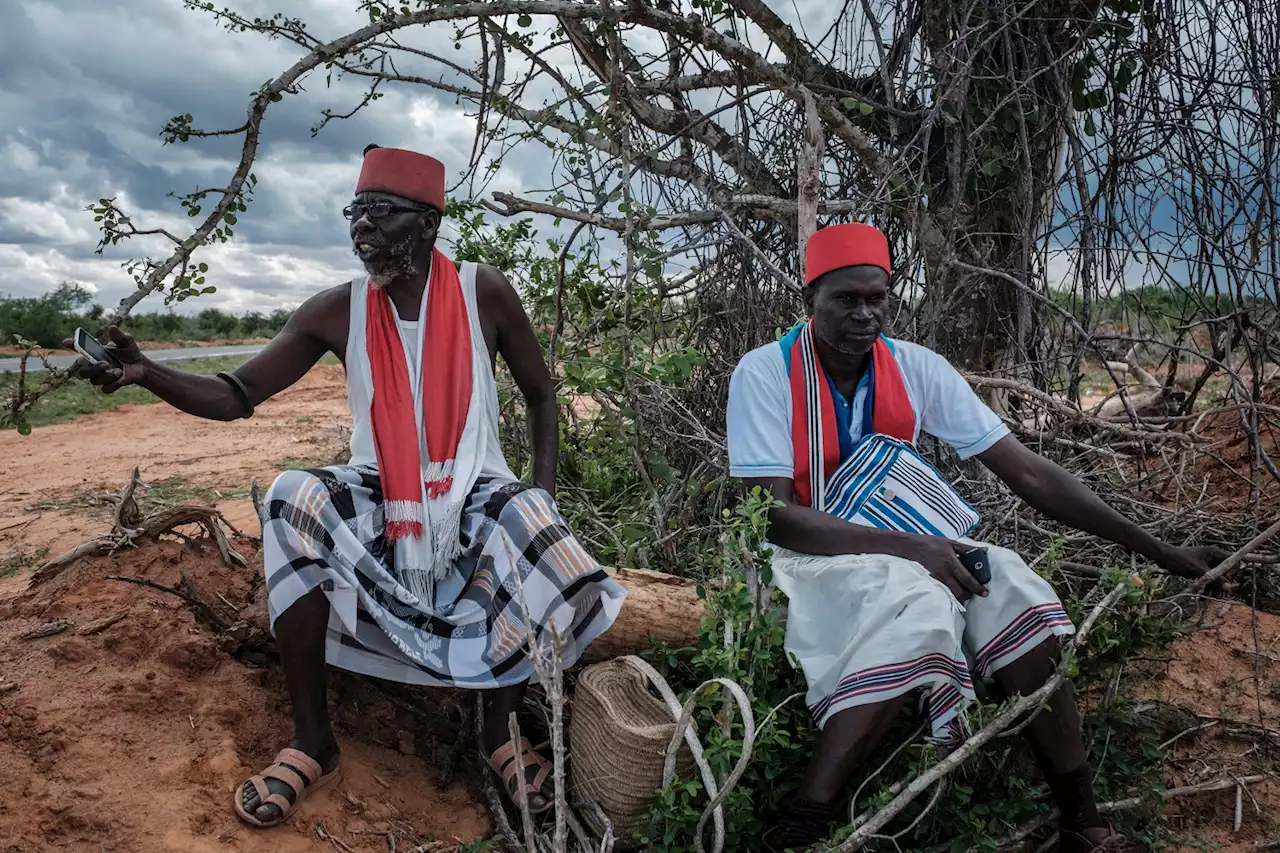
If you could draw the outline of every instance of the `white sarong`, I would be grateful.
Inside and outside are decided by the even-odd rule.
[[[886,555],[811,556],[776,548],[773,560],[774,582],[789,598],[785,648],[798,659],[808,683],[807,703],[820,728],[836,713],[852,707],[883,702],[923,688],[934,738],[943,738],[965,705],[974,699],[973,676],[985,679],[1052,636],[1071,635],[1075,630],[1053,588],[1012,551],[987,544],[992,572],[988,598],[973,598],[963,605],[918,563]]]

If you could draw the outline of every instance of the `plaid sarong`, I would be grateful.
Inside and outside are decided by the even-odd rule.
[[[382,489],[375,467],[340,466],[281,473],[268,492],[263,509],[264,562],[271,624],[298,599],[320,586],[331,603],[326,645],[326,662],[343,669],[403,683],[474,688],[504,687],[536,678],[529,654],[526,612],[541,647],[548,648],[553,625],[564,640],[564,665],[574,664],[588,644],[613,624],[626,593],[577,542],[547,492],[507,480],[481,476],[468,497],[461,522],[462,552],[446,578],[437,583],[434,602],[420,601],[396,579],[393,545],[385,538]]]

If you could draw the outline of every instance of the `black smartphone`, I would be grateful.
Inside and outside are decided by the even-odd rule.
[[[963,552],[958,553],[959,560],[977,581],[985,586],[990,583],[992,576],[987,548],[975,547]]]
[[[93,362],[103,362],[114,368],[122,368],[121,362],[97,340],[83,328],[77,328],[74,333],[73,340],[73,347],[81,355]]]

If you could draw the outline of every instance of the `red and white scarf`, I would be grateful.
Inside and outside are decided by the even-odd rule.
[[[840,466],[840,447],[835,405],[827,375],[817,355],[812,324],[808,322],[792,344],[790,354],[790,381],[792,405],[792,437],[794,457],[794,487],[797,500],[802,505],[824,510],[826,478]],[[871,380],[872,432],[887,435],[909,443],[914,443],[916,420],[900,369],[892,350],[883,337],[878,337],[871,350]]]
[[[424,536],[426,517],[423,495],[429,500],[447,494],[452,486],[457,454],[472,398],[472,354],[468,312],[456,266],[438,249],[434,250],[426,293],[425,328],[421,330],[421,400],[416,403],[392,301],[383,287],[368,287],[366,345],[370,365],[373,389],[370,414],[384,499],[387,539]],[[429,459],[424,466],[421,461],[417,409],[420,405]]]
[[[433,606],[436,584],[447,576],[461,550],[459,530],[465,501],[481,470],[492,417],[477,394],[495,393],[487,367],[487,351],[473,340],[472,319],[461,279],[453,262],[437,249],[433,255],[416,331],[416,350],[403,342],[394,304],[385,290],[366,282],[360,312],[353,306],[353,322],[364,321],[354,341],[368,365],[354,364],[348,380],[363,386],[367,409],[351,411],[354,419],[367,421],[382,487],[385,535],[395,548],[395,573],[402,586],[428,607]],[[406,352],[417,352],[418,365],[410,366]]]

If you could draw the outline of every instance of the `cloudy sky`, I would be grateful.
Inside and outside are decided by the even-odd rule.
[[[0,4],[0,206],[0,295],[35,296],[68,279],[95,287],[98,301],[110,307],[134,288],[120,261],[145,254],[149,245],[138,240],[96,256],[97,230],[85,205],[114,195],[142,227],[189,225],[170,193],[224,185],[238,159],[240,138],[164,146],[159,132],[170,117],[190,112],[199,128],[233,127],[243,122],[250,92],[291,65],[302,53],[299,48],[256,35],[227,33],[206,15],[183,10],[181,0],[3,0]],[[426,151],[444,159],[453,180],[463,176],[471,151],[474,124],[452,98],[417,87],[396,91],[350,120],[335,122],[313,139],[311,129],[325,108],[346,113],[362,91],[355,85],[326,86],[323,76],[311,76],[302,96],[288,98],[269,112],[255,170],[260,184],[249,213],[241,218],[234,242],[206,252],[218,292],[192,303],[237,311],[295,306],[310,294],[357,274],[340,211],[351,195],[364,145],[371,142]],[[329,40],[367,23],[350,0],[237,0],[233,7],[252,15],[278,11],[305,16],[314,34]],[[531,159],[507,158],[488,189],[512,191],[537,185],[539,168],[545,178],[545,154]],[[454,59],[451,28],[442,25],[421,36]],[[142,308],[163,308],[161,297],[152,297]],[[168,251],[153,242],[148,249],[160,258]]]
[[[250,93],[301,57],[302,49],[255,34],[229,34],[207,14],[185,11],[181,0],[0,0],[0,164],[0,295],[37,296],[67,279],[89,284],[101,305],[113,306],[134,287],[121,262],[131,257],[168,255],[166,244],[136,240],[95,255],[98,232],[85,206],[103,197],[116,197],[142,227],[167,227],[178,233],[191,226],[170,194],[224,185],[239,157],[239,137],[164,146],[159,132],[171,117],[190,112],[195,126],[209,130],[242,124]],[[452,180],[461,180],[470,160],[475,124],[451,97],[420,86],[392,89],[382,100],[348,120],[333,122],[315,138],[310,131],[325,109],[348,112],[364,91],[357,83],[338,81],[330,88],[321,74],[311,75],[301,95],[288,97],[269,111],[255,168],[260,184],[248,214],[241,217],[233,243],[201,250],[218,293],[185,304],[181,311],[213,306],[235,311],[293,308],[312,293],[359,274],[339,211],[351,195],[364,145],[372,142],[430,152],[444,160]],[[250,16],[280,13],[304,16],[313,35],[330,40],[368,23],[353,0],[229,0],[233,7]],[[548,181],[550,158],[545,150],[529,143],[507,157],[486,188],[535,195]],[[437,25],[410,33],[411,44],[471,65],[476,57],[454,49],[451,25]],[[829,21],[831,10],[825,0],[790,0],[772,6],[803,29],[804,21]],[[1049,259],[1049,279],[1056,282],[1069,276],[1069,255],[1059,252]],[[523,102],[537,107],[546,93],[532,91]],[[1156,200],[1156,219],[1168,218],[1166,200]],[[552,236],[551,221],[536,223],[541,236]],[[162,309],[162,299],[153,296],[141,309]],[[1121,278],[1141,280],[1142,270],[1125,270]]]

